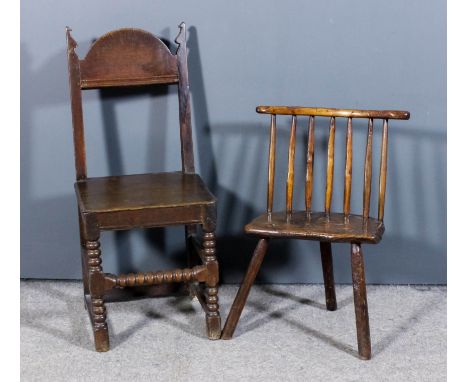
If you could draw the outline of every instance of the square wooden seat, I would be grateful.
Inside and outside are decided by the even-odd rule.
[[[216,199],[206,187],[198,174],[178,172],[167,172],[163,173],[155,173],[89,178],[77,181],[75,187],[80,209],[83,213],[98,214],[111,214],[147,210],[159,210],[155,212],[163,220],[160,224],[165,225],[170,223],[167,214],[174,213],[176,209],[187,210],[185,223],[200,223],[200,211],[195,208],[186,209],[187,205],[193,207],[198,206],[202,209],[215,208]],[[149,222],[153,226],[158,225],[158,221],[153,219]],[[110,224],[115,228],[117,222],[111,219]],[[130,224],[121,219],[120,223],[126,225]],[[174,224],[180,224],[179,218]]]
[[[383,222],[373,218],[366,219],[360,215],[347,215],[340,213],[334,213],[326,214],[325,212],[309,213],[302,211],[293,211],[289,217],[285,211],[281,212],[275,212],[270,215],[267,213],[261,215],[245,226],[245,233],[255,235],[269,237],[286,237],[300,239],[317,240],[331,242],[349,242],[354,241],[364,243],[378,243],[381,239],[385,228]]]

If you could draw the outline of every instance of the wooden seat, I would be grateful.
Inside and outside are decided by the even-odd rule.
[[[261,215],[245,226],[245,233],[267,237],[286,237],[299,239],[318,240],[332,242],[349,242],[354,240],[363,243],[378,243],[381,239],[385,228],[383,222],[373,218],[365,219],[360,215],[347,215],[340,213],[333,213],[327,214],[323,212],[313,213],[308,214],[304,211],[294,211],[288,216],[286,211],[272,213],[269,217],[268,213]]]
[[[74,145],[76,178],[75,189],[78,203],[84,291],[85,302],[93,328],[96,351],[106,351],[110,348],[104,297],[115,288],[158,285],[164,283],[186,283],[192,295],[196,296],[205,312],[208,338],[219,339],[221,332],[221,324],[218,302],[218,286],[219,274],[215,248],[216,200],[195,172],[191,126],[190,94],[188,78],[185,23],[179,25],[180,31],[175,41],[178,47],[174,54],[161,40],[149,33],[138,29],[126,28],[107,33],[94,42],[84,59],[79,59],[75,51],[77,45],[71,34],[71,29],[67,28],[68,62]],[[182,171],[178,172],[128,175],[90,178],[87,174],[82,103],[82,91],[88,89],[129,86],[152,86],[173,85],[178,87]],[[104,273],[101,264],[100,233],[104,230],[119,230],[146,227],[161,227],[173,225],[185,225],[185,242],[187,246],[188,268],[116,275]],[[198,225],[203,233],[202,244],[196,239]]]
[[[333,266],[331,242],[349,242],[351,246],[351,262],[359,357],[370,360],[371,350],[364,267],[361,243],[377,244],[381,239],[385,229],[383,221],[387,170],[388,123],[390,119],[409,119],[409,112],[390,110],[364,110],[278,106],[257,106],[257,113],[271,114],[269,159],[268,169],[267,211],[245,226],[245,232],[260,238],[223,329],[222,338],[231,340],[245,304],[251,287],[262,263],[271,239],[278,238],[302,239],[319,241],[325,289],[326,308],[331,311],[337,308],[334,284]],[[286,188],[286,210],[278,212],[273,211],[273,199],[275,183],[276,137],[276,115],[290,115],[291,119]],[[330,118],[326,174],[326,182],[323,211],[312,211],[315,140],[315,120],[318,116]],[[365,149],[364,184],[362,214],[351,214],[351,203],[353,156],[353,121],[357,118],[368,118],[367,144]],[[301,211],[292,211],[295,172],[294,170],[297,120],[301,116],[308,116],[308,121],[305,182],[304,180],[305,209]],[[333,191],[336,118],[347,118],[343,208],[342,212],[331,211]],[[380,159],[380,170],[378,208],[378,217],[373,219],[370,215],[371,185],[372,172],[374,123],[376,119],[383,119]]]

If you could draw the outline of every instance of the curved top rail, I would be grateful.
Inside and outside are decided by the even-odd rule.
[[[407,111],[387,110],[362,110],[348,109],[326,108],[301,107],[297,106],[257,106],[256,111],[263,114],[288,115],[302,115],[313,116],[336,117],[363,118],[392,119],[408,120],[411,114]]]
[[[111,86],[118,86],[163,83],[173,83],[178,81],[178,73],[177,58],[160,39],[150,33],[140,29],[130,28],[123,28],[105,34],[94,42],[84,59],[80,61],[81,81],[82,88],[87,88]]]

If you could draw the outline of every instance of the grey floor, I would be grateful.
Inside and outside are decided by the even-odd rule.
[[[198,303],[186,297],[157,298],[107,304],[111,349],[108,353],[96,353],[93,349],[92,334],[87,314],[83,307],[81,284],[77,282],[23,281],[21,287],[21,381],[295,381],[446,381],[446,288],[414,286],[368,286],[368,292],[373,358],[370,362],[357,359],[353,300],[351,286],[337,286],[338,311],[328,312],[324,306],[323,285],[274,285],[254,286],[234,339],[230,341],[210,341],[204,337],[204,317]],[[220,290],[221,312],[224,320],[237,288],[233,286],[222,286]]]

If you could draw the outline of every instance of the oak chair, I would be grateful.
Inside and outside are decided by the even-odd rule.
[[[351,263],[358,345],[358,351],[361,358],[370,359],[371,349],[362,245],[362,243],[376,244],[381,240],[384,230],[383,222],[387,171],[388,123],[390,119],[408,120],[411,113],[404,111],[395,111],[355,110],[276,106],[258,106],[256,112],[271,115],[267,199],[267,211],[245,226],[245,233],[260,237],[244,278],[232,306],[222,333],[222,339],[231,339],[247,299],[249,292],[265,256],[269,240],[273,238],[293,238],[319,241],[325,290],[326,308],[331,311],[336,310],[337,306],[335,294],[331,242],[351,242]],[[273,200],[275,177],[276,129],[276,115],[292,115],[288,155],[288,166],[286,188],[286,210],[278,212],[273,212]],[[368,118],[367,144],[365,151],[363,204],[362,215],[351,214],[352,154],[353,118]],[[330,117],[326,179],[326,189],[324,199],[324,210],[319,212],[312,210],[314,159],[314,134],[316,117]],[[297,116],[308,116],[308,133],[305,182],[305,209],[301,211],[293,211],[293,201],[294,169]],[[343,213],[331,212],[331,206],[333,189],[336,118],[347,118],[345,173],[343,209]],[[369,216],[370,208],[372,165],[372,146],[375,119],[383,120],[380,160],[380,175],[377,219]]]
[[[85,306],[88,311],[93,328],[96,351],[108,351],[109,340],[104,296],[114,288],[157,285],[164,283],[187,283],[192,294],[197,297],[206,313],[207,332],[210,339],[219,339],[221,332],[218,305],[218,264],[215,250],[216,200],[195,172],[191,125],[191,112],[187,63],[186,32],[185,24],[181,22],[179,33],[175,41],[179,45],[174,55],[161,40],[149,33],[138,29],[121,29],[105,34],[94,42],[84,59],[80,60],[75,52],[77,44],[71,35],[71,28],[66,29],[68,49],[68,63],[76,174],[75,188],[78,205]],[[87,174],[82,103],[82,90],[112,87],[154,85],[172,85],[178,86],[182,172],[172,172],[89,178]],[[134,228],[164,227],[171,225],[185,225],[186,240],[189,262],[188,268],[132,274],[115,275],[104,273],[101,265],[100,232],[104,230],[126,230]],[[196,240],[197,226],[201,227],[203,234],[202,245]],[[198,281],[206,286],[203,291],[198,285]],[[196,261],[197,253],[202,261]]]

